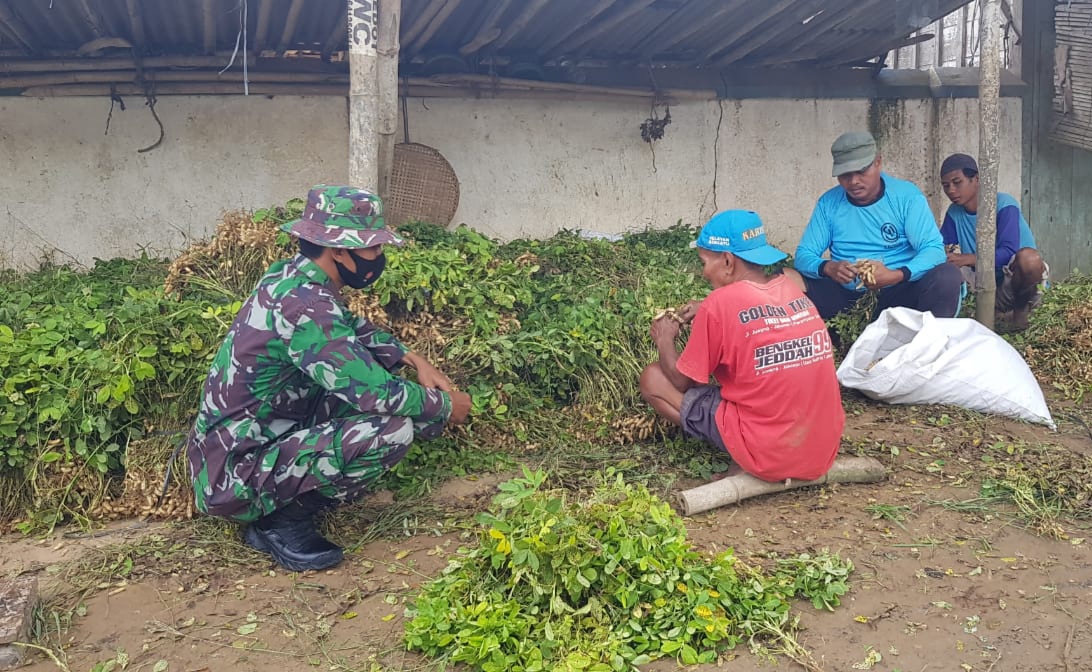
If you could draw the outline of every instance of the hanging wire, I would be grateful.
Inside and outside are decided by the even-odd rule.
[[[243,73],[244,95],[249,95],[248,58],[248,0],[241,0],[240,5],[240,29],[237,35],[235,46],[229,63],[218,74],[223,74],[231,68],[234,64],[241,46],[244,54],[243,61]]]

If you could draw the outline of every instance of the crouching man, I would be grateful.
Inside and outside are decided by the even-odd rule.
[[[698,249],[704,277],[714,288],[705,300],[683,309],[678,322],[669,316],[654,320],[650,332],[661,359],[645,369],[639,381],[643,398],[664,418],[681,427],[687,434],[728,453],[738,468],[765,481],[814,480],[829,471],[838,450],[845,419],[827,329],[811,301],[801,292],[799,279],[782,274],[767,278],[763,267],[783,260],[787,255],[767,244],[762,223],[756,213],[736,210],[718,213],[703,227],[699,239],[690,245]],[[675,344],[680,332],[679,321],[692,323],[691,334],[680,356]],[[708,384],[712,375],[717,384]]]
[[[202,393],[198,417],[188,440],[188,457],[198,510],[245,523],[244,541],[292,571],[323,569],[340,563],[343,551],[317,533],[315,519],[317,512],[361,497],[376,480],[404,457],[415,438],[436,438],[447,424],[465,423],[471,404],[470,396],[456,390],[449,379],[434,366],[365,319],[352,316],[339,293],[344,286],[361,289],[377,281],[385,266],[384,245],[403,242],[384,223],[380,198],[355,188],[318,186],[311,190],[303,217],[283,227],[299,239],[299,255],[272,265],[243,305],[214,360]],[[418,384],[395,375],[402,365],[416,369]]]
[[[1049,282],[1049,268],[1037,249],[1035,238],[1021,211],[1019,203],[1009,194],[998,192],[997,197],[995,257],[996,291],[995,309],[1017,330],[1027,329],[1031,311],[1042,302],[1042,286]],[[958,247],[959,251],[948,251],[948,262],[959,267],[971,290],[976,288],[975,268],[977,263],[977,216],[979,193],[978,165],[973,158],[965,154],[952,154],[942,163],[941,172],[942,187],[951,202],[941,228],[942,239],[948,248]]]

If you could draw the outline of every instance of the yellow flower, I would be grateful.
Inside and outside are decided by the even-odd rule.
[[[712,615],[712,611],[708,607],[704,605],[699,605],[695,610],[696,615],[702,618],[710,618]]]
[[[720,593],[718,591],[714,590],[709,590],[708,593],[710,597],[715,599],[720,597]]]
[[[711,623],[705,626],[705,630],[709,633],[713,633],[715,628],[713,624]]]
[[[684,594],[688,592],[688,586],[685,584],[680,582],[676,584],[676,588],[679,592],[684,593]]]

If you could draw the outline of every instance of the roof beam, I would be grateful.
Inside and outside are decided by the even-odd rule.
[[[767,4],[766,7],[738,25],[710,50],[706,54],[707,60],[713,60],[719,53],[732,46],[741,38],[757,28],[798,1],[799,0],[780,0],[773,4]]]
[[[426,6],[418,13],[416,19],[401,36],[400,43],[406,45],[411,43],[422,33],[427,29],[432,20],[443,7],[447,0],[430,0]]]
[[[285,24],[277,49],[278,55],[283,55],[295,34],[296,28],[306,0],[293,0],[288,13]]]
[[[206,55],[215,53],[217,34],[217,29],[215,13],[215,0],[203,0],[203,17],[204,25],[203,30],[204,52]]]
[[[257,28],[254,45],[256,55],[260,56],[261,52],[265,49],[269,33],[272,13],[271,9],[273,0],[261,0],[258,10]]]
[[[10,10],[5,4],[0,3],[0,24],[16,41],[26,52],[31,53],[35,51],[34,43],[29,30],[25,24],[15,15]]]
[[[323,61],[328,60],[331,56],[343,42],[348,40],[348,11],[341,12],[337,23],[325,42],[322,53]]]
[[[502,49],[520,32],[530,23],[533,19],[551,0],[531,0],[526,5],[524,9],[503,32],[494,44],[495,48]]]
[[[465,56],[471,55],[487,45],[495,41],[503,32],[496,24],[511,4],[511,0],[498,0],[494,5],[490,13],[474,38],[459,49],[460,55]]]
[[[427,43],[438,31],[443,24],[459,6],[463,0],[449,0],[437,13],[429,23],[425,30],[408,46],[407,53],[411,56],[421,51]]]
[[[127,0],[127,7],[130,25],[132,41],[138,52],[143,52],[146,42],[146,36],[142,12],[140,6],[140,0]]]

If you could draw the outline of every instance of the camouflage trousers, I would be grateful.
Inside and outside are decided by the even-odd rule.
[[[366,415],[338,398],[328,395],[319,402],[312,426],[289,433],[262,449],[246,456],[232,470],[235,476],[221,490],[206,498],[200,487],[195,489],[197,509],[203,512],[244,522],[252,522],[277,510],[304,494],[314,491],[345,504],[365,494],[378,478],[404,458],[415,438],[434,439],[442,433],[445,422],[438,420],[422,422],[399,416]]]

